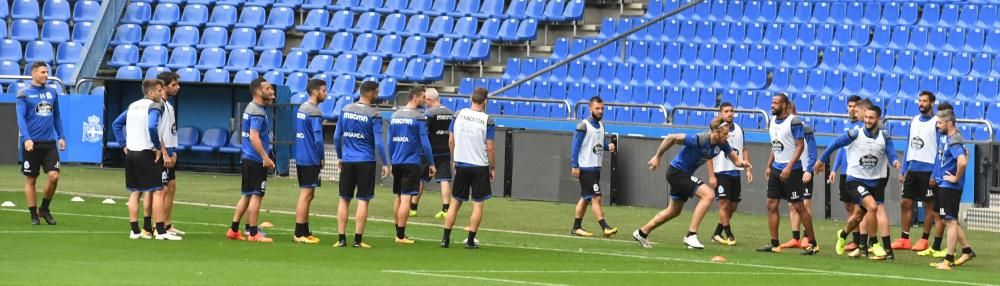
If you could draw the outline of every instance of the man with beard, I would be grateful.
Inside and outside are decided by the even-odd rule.
[[[573,227],[570,234],[590,238],[593,234],[582,228],[582,220],[589,204],[593,210],[594,215],[601,227],[604,237],[610,237],[617,233],[618,228],[609,226],[605,219],[601,203],[602,193],[600,187],[600,175],[604,151],[616,152],[616,146],[605,137],[605,128],[601,121],[604,111],[604,103],[600,97],[594,96],[589,101],[590,117],[580,122],[577,126],[573,136],[571,156],[572,176],[579,179],[581,190],[581,197],[576,206]]]

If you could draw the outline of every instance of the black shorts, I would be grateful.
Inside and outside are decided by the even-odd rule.
[[[803,171],[801,170],[792,170],[789,178],[785,182],[781,181],[780,177],[782,170],[776,169],[772,167],[770,177],[768,180],[767,199],[783,199],[789,202],[797,202],[803,200],[803,195],[804,185],[802,181]]]
[[[906,173],[906,177],[904,180],[903,187],[902,198],[917,201],[932,201],[936,199],[935,192],[930,185],[931,176],[931,172],[915,172],[911,171]]]
[[[376,162],[343,162],[340,174],[339,194],[342,199],[349,200],[356,198],[363,201],[368,201],[374,198],[374,194],[376,173]]]
[[[581,170],[579,176],[579,181],[581,189],[580,194],[581,198],[585,200],[590,200],[594,197],[602,196],[600,185],[600,181],[601,173],[599,169],[597,170]]]
[[[433,180],[436,182],[448,182],[452,181],[451,157],[450,154],[445,154],[443,155],[435,155],[434,158],[435,163],[436,173],[434,177],[429,176],[429,165],[425,161],[421,165],[421,177],[424,182],[429,182]]]
[[[718,184],[716,188],[716,197],[720,200],[728,200],[732,202],[741,202],[741,185],[740,176],[722,175],[724,174],[716,174],[716,177]]]
[[[859,181],[848,181],[847,184],[847,188],[853,191],[849,192],[854,203],[861,204],[863,198],[867,196],[872,196],[878,204],[884,203],[885,195],[885,189],[879,182],[873,187],[867,185]]]
[[[156,162],[156,156],[153,150],[145,150],[141,151],[130,151],[126,154],[125,167],[125,174],[126,188],[131,192],[143,192],[158,191],[163,188],[161,177],[162,171],[162,166]]]
[[[421,177],[422,179],[421,171],[424,170],[421,166],[414,164],[401,164],[392,166],[393,184],[393,194],[398,195],[404,195],[413,196],[419,194],[420,183]]]
[[[242,159],[242,183],[241,194],[245,196],[255,195],[256,196],[264,196],[266,191],[266,183],[269,173],[267,169],[263,167],[263,163],[261,162],[246,159]]]
[[[176,180],[176,175],[175,168],[168,168],[164,166],[162,167],[161,178],[162,184],[165,186],[168,182]]]
[[[672,166],[667,169],[666,175],[666,179],[670,188],[669,193],[670,197],[675,200],[686,201],[691,198],[703,183],[700,179],[693,175],[674,168]]]
[[[317,166],[312,166],[296,165],[296,170],[298,182],[300,188],[316,188],[321,186],[320,173],[322,169],[322,166],[316,165]]]
[[[852,198],[847,185],[847,178],[846,174],[841,174],[839,180],[839,185],[838,183],[839,191],[839,201],[846,203],[855,203]]]
[[[47,173],[55,171],[58,172],[60,167],[60,159],[56,142],[51,141],[34,142],[33,150],[30,152],[22,149],[22,159],[24,160],[22,163],[22,174],[31,177],[37,177],[40,175],[39,170],[41,168]]]
[[[492,197],[489,167],[457,167],[454,179],[454,187],[452,191],[452,195],[456,200],[464,202],[470,199],[476,202],[482,202]]]
[[[941,188],[939,194],[938,206],[938,211],[944,220],[954,220],[958,218],[959,214],[962,192],[962,190],[958,190],[946,188]]]

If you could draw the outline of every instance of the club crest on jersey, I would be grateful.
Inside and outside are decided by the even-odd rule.
[[[593,148],[592,150],[593,154],[598,155],[602,155],[604,151],[604,146],[601,144],[596,144]]]
[[[101,118],[95,115],[91,115],[86,119],[88,120],[82,123],[82,141],[89,143],[95,143],[99,142],[103,139],[104,133],[103,124],[101,124]]]
[[[878,157],[875,156],[871,154],[866,154],[868,155],[862,156],[859,160],[859,164],[864,168],[869,169],[873,168],[877,166],[879,161]]]
[[[53,107],[52,104],[46,101],[42,101],[36,105],[35,113],[40,116],[51,116],[53,111]]]
[[[914,136],[911,140],[911,141],[910,145],[912,149],[918,150],[922,149],[925,145],[925,142],[918,136]]]
[[[781,142],[777,140],[774,140],[771,142],[772,146],[772,151],[775,152],[783,152],[785,148],[785,147],[782,142]]]

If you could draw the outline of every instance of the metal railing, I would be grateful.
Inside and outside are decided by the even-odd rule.
[[[102,1],[100,9],[100,15],[87,38],[90,40],[81,54],[77,69],[68,80],[73,81],[81,78],[92,77],[96,76],[98,70],[103,62],[120,17],[124,13],[125,8],[129,1],[125,0],[112,0],[108,1]]]
[[[981,119],[957,119],[955,123],[979,124],[986,125],[990,140],[982,141],[971,140],[971,137],[966,141],[973,142],[992,142],[992,138],[994,138],[994,129],[992,123],[989,121]],[[802,116],[819,117],[851,118],[845,114],[813,112],[798,112],[798,115]],[[912,120],[912,117],[900,116],[883,116],[882,121],[883,125],[889,121],[899,121],[908,122]]]
[[[0,80],[25,80],[30,81],[32,80],[31,76],[19,75],[0,75]],[[68,90],[65,84],[60,78],[52,76],[48,76],[48,81],[53,81],[58,83],[60,87],[62,87],[64,93],[69,91]]]
[[[674,10],[659,16],[629,30],[608,39],[577,54],[569,56],[569,57],[544,68],[516,81],[491,92],[488,96],[492,98],[522,84],[545,74],[553,70],[569,63],[590,53],[598,50],[608,45],[612,44],[648,27],[658,23],[705,1],[706,0],[694,0]]]
[[[675,113],[679,110],[707,111],[713,112],[717,112],[718,108],[709,107],[693,106],[679,106],[672,108],[669,114],[669,119],[672,124]],[[759,109],[734,109],[734,112],[739,113],[758,113],[763,115],[765,119],[767,119],[770,115],[766,111]],[[769,127],[770,121],[766,120],[766,123],[765,128]]]
[[[558,104],[564,107],[567,114],[566,119],[573,119],[574,115],[571,109],[576,107],[567,100],[545,99],[534,99],[510,97],[503,97],[497,96],[495,97],[489,97],[489,100],[498,101],[528,102],[541,103],[551,103]],[[469,99],[469,96],[465,95],[451,94],[443,94],[443,93],[438,95],[441,97],[463,99]],[[398,109],[400,101],[398,100],[393,100],[392,109]],[[397,92],[395,97],[397,97],[408,94],[404,92]]]
[[[607,106],[635,107],[642,108],[651,108],[659,110],[664,116],[664,120],[663,125],[666,125],[673,121],[668,118],[670,113],[663,105],[647,104],[621,103],[609,102],[605,102],[604,105]],[[590,101],[579,101],[573,105],[573,111],[578,110],[579,106],[584,105],[588,105]],[[573,117],[575,117],[575,113],[574,111]]]

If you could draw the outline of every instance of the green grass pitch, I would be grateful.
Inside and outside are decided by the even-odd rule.
[[[497,198],[487,202],[483,227],[478,237],[482,242],[482,250],[467,250],[456,244],[450,249],[440,249],[441,221],[432,217],[441,204],[438,192],[425,194],[418,217],[412,219],[407,233],[418,241],[413,245],[394,245],[391,212],[392,197],[389,189],[378,188],[365,238],[373,249],[332,248],[336,238],[336,184],[329,182],[318,190],[312,208],[311,228],[323,241],[318,245],[303,245],[290,242],[297,188],[293,178],[271,178],[261,217],[277,227],[265,230],[276,241],[270,245],[226,240],[224,234],[229,224],[240,183],[239,176],[180,173],[173,224],[188,232],[183,241],[175,242],[127,239],[128,226],[122,170],[64,167],[58,195],[51,206],[59,225],[30,226],[22,191],[23,180],[16,166],[1,166],[0,171],[0,201],[13,201],[17,208],[0,208],[0,285],[74,285],[143,284],[206,285],[252,284],[263,285],[311,284],[330,285],[672,285],[846,285],[859,282],[871,285],[987,285],[1000,283],[996,269],[1000,262],[1000,233],[967,232],[979,256],[969,264],[944,273],[926,265],[933,260],[900,250],[894,262],[859,261],[835,255],[832,249],[835,233],[842,222],[821,220],[816,223],[822,251],[818,256],[800,256],[796,250],[777,254],[754,253],[753,248],[767,242],[766,216],[737,214],[732,225],[740,241],[736,247],[720,246],[709,241],[718,217],[710,212],[699,231],[706,250],[687,250],[680,242],[690,219],[689,211],[665,225],[649,236],[657,245],[652,249],[640,249],[629,234],[659,210],[648,208],[606,207],[608,221],[622,230],[614,239],[569,237],[573,205]],[[464,207],[452,239],[461,240],[469,209]],[[600,229],[589,213],[584,228]],[[787,220],[782,221],[782,239],[790,237]],[[726,264],[709,261],[715,255],[727,257]],[[112,196],[118,204],[102,205],[100,200]],[[83,196],[87,202],[69,202],[73,194]],[[915,227],[914,237],[922,232]]]

